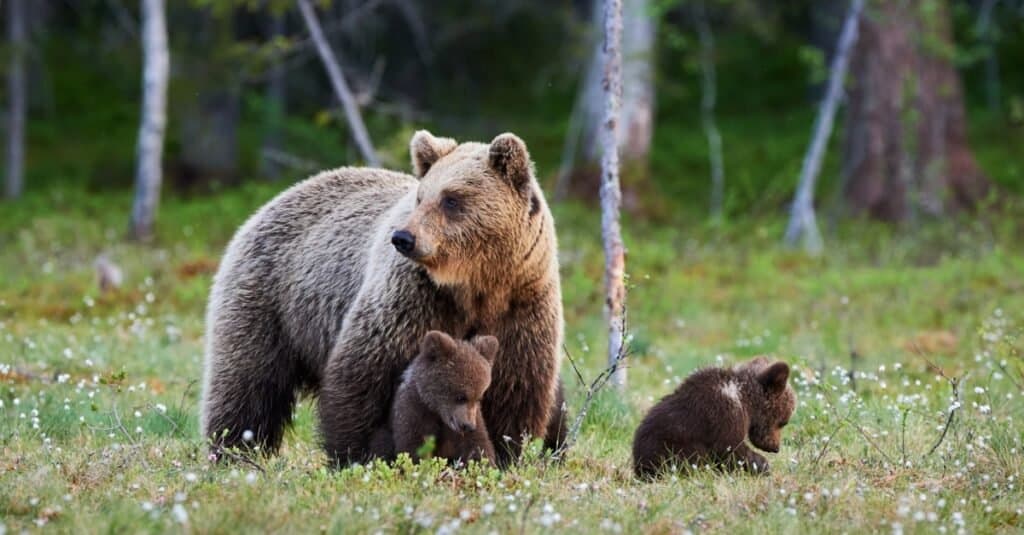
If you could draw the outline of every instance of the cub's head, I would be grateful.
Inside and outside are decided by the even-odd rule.
[[[547,240],[553,239],[546,230],[547,208],[534,175],[532,163],[524,141],[512,134],[500,134],[490,144],[470,143],[458,144],[450,138],[437,138],[426,131],[419,131],[411,138],[410,149],[414,173],[420,180],[414,207],[407,220],[392,233],[391,240],[398,252],[424,266],[433,280],[441,285],[462,285],[481,280],[493,281],[494,277],[541,254],[547,254],[550,248]]]
[[[779,452],[781,440],[781,431],[788,423],[796,407],[796,395],[788,384],[789,366],[784,362],[769,363],[764,357],[759,357],[746,365],[742,365],[736,368],[740,373],[745,373],[751,384],[745,391],[744,402],[750,404],[747,408],[750,419],[749,440],[755,447],[769,452]]]
[[[423,402],[455,432],[461,433],[476,430],[483,396],[490,384],[492,363],[498,350],[498,340],[492,336],[478,336],[469,341],[456,341],[446,334],[438,331],[430,331],[423,337],[419,354],[416,358],[414,370],[417,390]]]

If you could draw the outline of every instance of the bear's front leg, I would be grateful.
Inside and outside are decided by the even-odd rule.
[[[496,465],[505,467],[519,455],[524,437],[545,439],[549,428],[549,418],[555,410],[561,343],[561,315],[551,312],[561,310],[548,304],[545,299],[539,299],[531,305],[518,308],[504,322],[505,327],[494,333],[499,339],[500,348],[492,369],[492,382],[485,394],[483,408],[484,416],[496,454]]]
[[[398,340],[375,336],[375,330],[357,320],[345,326],[327,362],[319,398],[318,411],[321,438],[326,452],[333,465],[339,467],[358,462],[365,462],[371,458],[370,443],[374,431],[387,424],[389,410],[396,386],[408,359]]]

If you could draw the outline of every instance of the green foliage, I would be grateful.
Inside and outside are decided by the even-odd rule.
[[[270,530],[415,531],[461,528],[471,532],[724,530],[729,532],[844,531],[948,531],[995,532],[1019,529],[1020,430],[1013,423],[1024,417],[1019,400],[1024,364],[1021,360],[1024,256],[1019,217],[997,216],[927,224],[912,232],[866,223],[842,224],[828,238],[830,255],[815,260],[777,249],[782,220],[736,218],[706,228],[695,215],[677,217],[671,224],[626,220],[630,276],[629,321],[633,334],[629,389],[623,394],[602,390],[589,409],[578,444],[561,463],[552,463],[534,440],[516,467],[504,472],[482,463],[455,470],[441,460],[377,462],[336,472],[328,470],[318,444],[311,401],[302,401],[280,457],[254,459],[266,473],[242,463],[211,465],[197,427],[204,305],[215,262],[236,225],[284,185],[253,184],[211,197],[166,199],[154,246],[126,244],[120,239],[126,196],[93,206],[94,196],[71,188],[30,194],[0,221],[0,320],[0,476],[0,522],[11,532],[43,523],[62,531]],[[698,366],[732,363],[765,352],[793,363],[800,405],[767,478],[699,470],[647,484],[632,479],[629,464],[632,433],[645,410]],[[562,256],[567,348],[588,380],[605,365],[597,214],[582,204],[555,205]],[[94,286],[90,259],[103,250],[125,271],[124,287],[101,295]],[[962,379],[955,421],[933,454],[951,405],[951,389],[931,365]],[[566,364],[564,375],[571,414],[579,412],[583,390]]]

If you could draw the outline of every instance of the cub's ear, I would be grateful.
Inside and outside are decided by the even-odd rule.
[[[491,142],[489,150],[489,165],[498,175],[512,186],[515,190],[525,194],[528,190],[532,175],[532,163],[525,144],[518,136],[510,133],[505,133],[498,136]]]
[[[474,337],[471,343],[477,350],[489,363],[493,364],[495,358],[499,348],[499,343],[496,337],[488,335]]]
[[[421,340],[420,349],[421,354],[432,360],[436,360],[440,357],[454,353],[456,349],[456,342],[448,335],[440,331],[432,330],[427,333]]]
[[[449,138],[436,138],[429,132],[425,130],[419,130],[413,136],[410,142],[410,152],[414,174],[418,178],[422,178],[437,161],[454,150],[457,146],[456,140]]]
[[[789,367],[785,362],[777,362],[759,372],[757,377],[759,382],[770,392],[778,392],[784,390],[786,386],[790,372]]]
[[[762,371],[768,367],[771,361],[765,356],[757,356],[748,361],[735,365],[733,370],[740,372],[752,372],[756,374]]]

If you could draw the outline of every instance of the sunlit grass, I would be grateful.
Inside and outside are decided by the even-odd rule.
[[[311,402],[301,403],[281,456],[259,460],[262,470],[246,464],[212,465],[196,427],[205,298],[220,252],[236,226],[279,187],[262,185],[205,198],[164,202],[156,244],[140,245],[123,241],[127,195],[94,202],[82,192],[35,193],[22,205],[5,205],[0,244],[0,521],[9,534],[43,525],[67,532],[196,530],[206,532],[262,531],[509,532],[678,532],[716,530],[734,533],[852,531],[921,532],[1007,532],[1021,529],[1022,351],[1024,257],[1013,212],[897,230],[863,223],[846,223],[827,236],[828,256],[815,260],[777,247],[783,221],[740,221],[713,228],[683,216],[666,225],[627,220],[631,346],[629,390],[597,395],[576,447],[560,465],[531,450],[519,465],[504,473],[483,466],[457,472],[437,464],[380,464],[332,472],[318,448]],[[632,479],[629,456],[633,430],[646,410],[696,367],[731,363],[764,352],[794,363],[799,407],[765,478],[705,471],[644,483]],[[558,206],[567,349],[589,379],[604,363],[600,251],[595,213],[585,206]],[[103,295],[95,285],[92,261],[105,251],[126,273],[123,287]],[[578,411],[582,390],[565,364],[571,412]],[[952,378],[961,397],[953,399]]]

